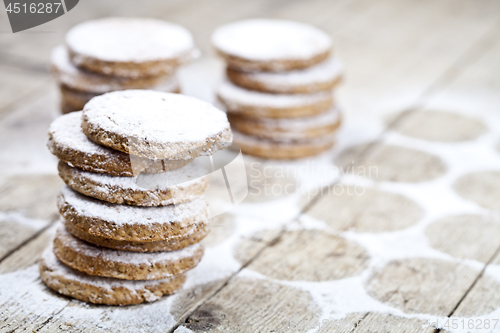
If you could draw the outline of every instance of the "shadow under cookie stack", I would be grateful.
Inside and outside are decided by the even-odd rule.
[[[227,67],[226,73],[227,79],[222,83],[217,92],[218,99],[225,106],[234,136],[234,141],[244,153],[264,158],[287,159],[299,158],[318,154],[331,148],[335,141],[335,134],[341,122],[341,115],[334,102],[333,89],[341,80],[341,66],[338,60],[331,55],[331,41],[328,35],[314,27],[305,24],[289,21],[265,19],[250,19],[222,26],[215,31],[212,37],[213,46],[226,63]]]
[[[186,278],[186,272],[194,268],[202,258],[204,251],[200,242],[208,233],[207,204],[202,195],[208,185],[208,171],[201,157],[230,146],[232,135],[225,113],[205,102],[183,95],[144,90],[124,90],[105,94],[94,98],[80,111],[60,116],[50,126],[48,148],[59,160],[59,174],[66,184],[58,198],[58,208],[62,217],[53,242],[44,252],[40,261],[41,278],[47,286],[61,294],[92,303],[116,305],[126,305],[154,301],[181,288]]]
[[[93,97],[112,91],[132,89],[146,89],[167,92],[180,92],[180,88],[175,72],[180,66],[191,61],[196,57],[198,52],[195,48],[192,36],[189,31],[178,25],[154,19],[134,18],[106,18],[97,20],[88,21],[75,26],[66,34],[64,46],[59,46],[54,49],[52,55],[52,70],[59,84],[61,96],[61,112],[66,113],[82,110],[84,105]]]

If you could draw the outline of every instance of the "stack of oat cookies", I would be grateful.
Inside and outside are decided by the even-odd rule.
[[[290,21],[263,19],[250,19],[222,26],[215,31],[212,37],[212,42],[218,54],[222,56],[227,65],[227,78],[220,87],[217,93],[218,99],[225,105],[234,134],[234,140],[244,153],[267,158],[287,159],[304,157],[317,154],[330,148],[334,144],[336,132],[341,122],[341,115],[334,102],[333,89],[341,81],[341,66],[338,60],[331,55],[331,40],[325,33],[309,25]]]
[[[207,205],[202,195],[208,185],[207,172],[202,157],[231,145],[232,135],[225,113],[202,101],[182,95],[146,90],[124,90],[105,94],[94,98],[82,110],[58,117],[50,126],[48,148],[59,160],[59,174],[67,185],[62,189],[58,199],[58,207],[62,217],[52,245],[44,253],[40,262],[41,278],[49,287],[62,294],[92,303],[122,305],[153,301],[180,288],[185,280],[185,272],[195,267],[203,256],[203,248],[199,241],[207,235]]]
[[[59,83],[61,94],[61,108],[63,113],[83,110],[84,105],[93,97],[112,91],[131,89],[148,89],[166,92],[180,92],[180,88],[174,72],[179,66],[188,62],[195,58],[198,52],[195,48],[192,36],[189,31],[178,25],[154,19],[122,18],[106,18],[82,23],[74,27],[67,33],[64,46],[59,46],[54,49],[52,55],[52,70]]]

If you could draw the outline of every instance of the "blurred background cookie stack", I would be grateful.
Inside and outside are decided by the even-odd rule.
[[[58,117],[50,126],[48,148],[59,160],[59,175],[67,185],[62,189],[58,199],[58,208],[62,217],[53,244],[44,253],[40,262],[41,278],[50,288],[64,295],[92,303],[122,305],[154,301],[166,294],[171,294],[181,287],[185,279],[185,273],[196,266],[203,256],[203,246],[199,243],[208,233],[208,217],[207,204],[202,196],[208,185],[207,156],[230,145],[232,136],[226,114],[207,103],[191,97],[147,90],[128,90],[108,93],[94,98],[82,110]]]
[[[61,109],[63,113],[82,110],[84,105],[93,97],[112,91],[132,89],[147,89],[168,92],[180,92],[180,87],[175,74],[177,68],[197,57],[198,52],[195,48],[191,33],[181,26],[156,19],[132,18],[106,18],[84,22],[74,27],[66,34],[65,44],[54,48],[52,55],[52,70],[60,86],[61,98]]]
[[[226,109],[234,135],[234,141],[244,153],[266,158],[287,159],[311,156],[327,150],[333,146],[336,132],[341,122],[341,115],[334,101],[333,90],[341,80],[342,73],[339,61],[331,55],[332,47],[330,37],[316,28],[305,24],[289,21],[265,19],[250,19],[229,24],[218,28],[212,36],[212,43],[218,54],[223,58],[227,65],[226,78],[217,91],[217,97]]]

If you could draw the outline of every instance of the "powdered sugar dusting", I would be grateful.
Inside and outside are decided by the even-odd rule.
[[[74,53],[106,61],[129,62],[139,62],[170,59],[175,58],[189,54],[194,48],[194,43],[190,32],[181,26],[156,19],[124,18],[106,18],[82,23],[72,28],[66,35],[66,44]]]
[[[98,186],[107,193],[112,192],[114,188],[119,188],[120,190],[140,192],[147,192],[153,195],[157,191],[164,191],[169,190],[173,192],[187,190],[191,187],[196,186],[201,186],[208,181],[205,176],[209,173],[205,164],[196,159],[192,162],[184,167],[178,169],[155,174],[142,174],[131,177],[112,176],[105,173],[98,173],[85,171],[77,168],[70,168],[71,172],[74,177],[78,177],[82,181],[86,183],[91,182]]]
[[[144,88],[161,91],[172,92],[178,89],[179,83],[174,75],[162,75],[154,79],[149,80],[153,83],[149,86],[145,86],[140,79],[123,78],[106,76],[82,70],[77,67],[71,62],[67,51],[64,46],[58,46],[53,50],[51,59],[54,72],[60,82],[74,89],[85,92],[100,94],[117,90],[121,90],[139,88]]]
[[[98,218],[102,220],[108,221],[119,226],[130,225],[145,225],[153,223],[181,223],[186,220],[192,220],[196,222],[201,222],[207,219],[207,204],[204,198],[201,197],[188,202],[174,205],[155,207],[141,207],[113,204],[87,197],[76,192],[66,186],[61,189],[61,193],[58,199],[59,208],[66,203],[71,206],[78,214],[92,218]]]
[[[42,258],[47,268],[51,270],[51,274],[56,280],[59,275],[65,278],[65,279],[77,281],[82,283],[99,287],[112,293],[113,288],[125,288],[132,292],[138,289],[143,289],[147,286],[164,283],[169,281],[169,279],[164,279],[151,281],[141,280],[143,281],[126,280],[96,276],[94,276],[79,272],[65,265],[58,260],[54,254],[52,243],[43,251]],[[152,301],[160,298],[151,293],[151,296],[156,298],[150,300]]]
[[[307,59],[328,51],[331,47],[331,41],[329,36],[322,31],[312,26],[306,24],[295,22],[282,20],[260,19],[249,19],[225,25],[217,29],[212,36],[212,41],[215,47],[225,53],[247,59],[256,60]]]
[[[241,106],[252,107],[256,108],[265,107],[281,109],[307,106],[331,99],[333,94],[333,91],[328,91],[309,94],[275,94],[253,91],[241,88],[226,80],[219,86],[218,95],[231,112]]]
[[[342,73],[342,67],[340,61],[335,58],[329,58],[329,59],[321,63],[305,69],[282,72],[246,72],[240,74],[253,81],[271,86],[284,87],[288,87],[309,85],[328,82],[336,79],[340,77]]]
[[[288,130],[292,132],[299,132],[305,130],[312,129],[316,128],[320,126],[325,126],[332,125],[337,123],[341,117],[341,113],[337,107],[333,107],[327,111],[316,116],[305,117],[295,118],[268,118],[260,117],[256,119],[250,120],[263,124],[271,130],[277,129]]]
[[[103,247],[92,245],[77,238],[72,235],[61,225],[56,232],[57,241],[62,243],[64,247],[68,248],[86,257],[109,262],[117,262],[127,264],[153,266],[156,264],[162,264],[164,265],[170,262],[174,264],[186,258],[193,257],[197,252],[201,251],[202,245],[199,243],[193,244],[180,250],[159,252],[147,252],[143,253],[127,251],[115,250]]]
[[[63,115],[55,119],[51,124],[49,130],[49,136],[48,149],[54,154],[56,150],[55,147],[57,146],[61,147],[65,150],[71,150],[78,151],[90,156],[93,155],[100,155],[106,160],[129,158],[127,154],[120,152],[98,144],[89,139],[83,132],[81,128],[82,115],[82,111],[78,111]]]
[[[283,144],[283,148],[287,147],[292,149],[295,146],[299,147],[304,146],[311,146],[331,144],[331,143],[335,142],[336,137],[336,133],[332,133],[321,137],[315,138],[298,140],[293,138],[287,139],[288,138],[272,139],[274,140],[260,138],[253,136],[244,134],[240,132],[233,130],[234,139],[235,143],[248,146],[261,147],[276,147]]]
[[[205,146],[211,142],[220,142],[227,143],[232,141],[226,114],[208,103],[195,98],[182,95],[143,90],[129,90],[108,93],[94,98],[84,107],[84,118],[90,126],[128,138],[139,146],[143,145],[149,147],[150,153],[158,158],[168,158],[160,155],[174,154]],[[212,146],[215,150],[218,146]]]

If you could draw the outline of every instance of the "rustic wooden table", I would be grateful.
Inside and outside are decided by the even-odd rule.
[[[232,0],[118,1],[85,0],[61,18],[40,27],[13,35],[4,11],[0,10],[0,328],[1,332],[24,331],[200,332],[377,332],[500,331],[500,71],[500,2],[492,0],[384,0],[236,1]],[[45,148],[47,126],[58,114],[57,89],[48,72],[49,54],[71,26],[86,19],[111,15],[150,16],[180,23],[192,31],[204,56],[181,72],[180,79],[186,93],[213,101],[213,86],[220,78],[222,66],[210,50],[209,35],[218,25],[243,18],[260,16],[298,20],[313,24],[333,35],[337,53],[345,63],[346,80],[336,95],[346,117],[336,149],[311,160],[282,163],[246,158],[251,193],[243,204],[213,220],[213,231],[205,241],[207,249],[204,260],[190,275],[183,291],[154,303],[127,307],[92,306],[60,296],[47,289],[39,279],[36,263],[41,252],[50,241],[58,215],[54,201],[62,183],[56,175],[56,161]]]

